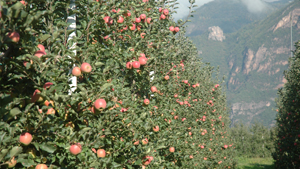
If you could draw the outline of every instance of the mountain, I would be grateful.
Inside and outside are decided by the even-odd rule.
[[[261,122],[267,126],[272,126],[275,124],[276,110],[275,99],[277,96],[277,89],[283,87],[285,80],[282,72],[288,68],[288,59],[291,54],[291,17],[292,15],[293,44],[300,39],[300,2],[296,1],[291,3],[277,2],[270,3],[273,9],[285,5],[282,9],[277,10],[263,19],[259,19],[248,24],[241,22],[240,27],[237,31],[225,31],[224,22],[216,22],[204,31],[200,33],[193,33],[195,30],[189,25],[190,32],[187,32],[197,47],[200,55],[204,62],[208,62],[215,67],[219,66],[220,74],[226,76],[227,95],[228,103],[231,107],[231,114],[232,124],[238,122],[242,122],[248,125],[256,121]],[[202,8],[206,9],[211,4],[208,4]],[[209,12],[205,14],[209,17]],[[213,11],[212,16],[216,15]],[[219,18],[224,17],[220,14]],[[202,7],[197,10],[201,11]],[[219,0],[221,4],[223,0]],[[213,1],[214,4],[218,1]]]
[[[224,33],[230,33],[234,32],[238,30],[245,25],[260,20],[264,19],[267,15],[276,10],[284,4],[283,2],[279,3],[280,2],[274,3],[265,3],[263,11],[251,12],[248,10],[248,6],[244,3],[242,3],[246,0],[215,0],[211,2],[204,5],[197,9],[193,15],[194,16],[188,24],[187,33],[188,36],[195,36],[200,35],[206,31],[208,27],[217,26],[221,27]]]

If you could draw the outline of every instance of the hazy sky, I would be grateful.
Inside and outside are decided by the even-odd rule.
[[[266,6],[266,3],[264,2],[268,2],[279,1],[277,0],[241,0],[247,7],[250,12],[254,12],[255,13],[260,12],[264,10]],[[179,8],[177,10],[177,14],[175,14],[173,15],[176,20],[181,18],[187,16],[189,10],[188,8],[189,4],[189,0],[178,0],[179,4],[178,6]],[[199,6],[197,7],[200,7],[205,4],[214,0],[195,0],[196,2],[195,4]]]

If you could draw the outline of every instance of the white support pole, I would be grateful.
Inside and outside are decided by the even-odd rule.
[[[76,30],[76,15],[74,14],[70,16],[68,16],[68,23],[70,23],[72,24],[68,27],[69,31],[71,29]],[[71,95],[71,93],[75,91],[77,87],[77,77],[75,76],[72,77],[68,80],[71,81],[70,88],[71,86],[71,90],[69,91],[69,95]],[[70,9],[73,10],[76,8],[75,4],[75,0],[71,0],[70,5]],[[72,37],[76,37],[76,33],[74,30],[73,34],[72,32],[68,38],[68,41],[72,39],[74,38]],[[76,46],[75,42],[70,48],[70,49],[74,49]],[[73,51],[76,56],[76,50],[73,50]],[[71,75],[72,69],[72,67],[69,72]],[[76,65],[71,66],[73,67]]]

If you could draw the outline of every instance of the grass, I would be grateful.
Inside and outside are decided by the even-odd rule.
[[[239,158],[238,161],[238,169],[275,169],[275,167],[273,163],[273,159],[271,158]]]

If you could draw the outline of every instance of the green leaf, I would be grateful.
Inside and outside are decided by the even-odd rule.
[[[110,87],[114,84],[110,83],[108,83],[104,84],[100,89],[101,89],[101,93],[103,91],[109,87]]]
[[[41,144],[39,145],[40,149],[41,149],[49,153],[54,153],[56,151],[56,147],[52,146],[54,145]]]
[[[18,159],[18,163],[19,162],[25,167],[29,167],[36,164],[35,163],[32,159]]]
[[[16,146],[12,148],[9,153],[10,155],[10,157],[12,157],[16,156],[22,152],[23,148],[21,147]]]
[[[2,149],[0,155],[0,161],[5,157],[8,152],[8,149]]]
[[[52,36],[48,34],[44,34],[46,35],[42,35],[39,39],[41,43],[45,41],[46,40]]]
[[[95,66],[101,66],[105,64],[101,62],[97,62],[96,61]]]

